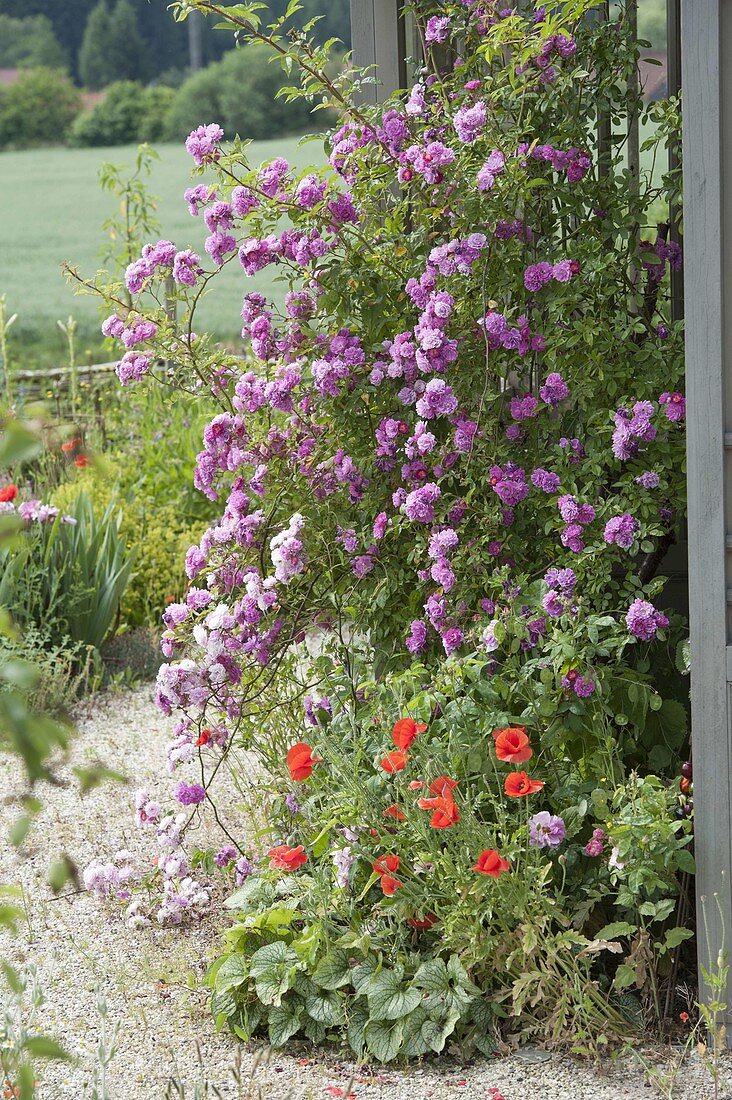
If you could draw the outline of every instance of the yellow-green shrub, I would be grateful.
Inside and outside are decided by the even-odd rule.
[[[53,494],[52,502],[63,511],[71,511],[74,502],[81,492],[86,493],[92,503],[95,515],[101,515],[112,500],[116,500],[122,514],[121,532],[137,551],[134,571],[122,600],[121,610],[124,624],[129,627],[157,626],[167,602],[180,599],[185,587],[184,559],[187,548],[199,539],[203,529],[202,525],[192,525],[182,516],[178,507],[173,503],[161,505],[147,498],[139,487],[125,487],[123,473],[118,464],[106,458],[99,463],[76,472],[73,478],[56,489]]]

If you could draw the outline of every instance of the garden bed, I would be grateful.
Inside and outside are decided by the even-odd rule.
[[[309,1043],[293,1042],[285,1051],[270,1052],[262,1042],[243,1045],[227,1033],[216,1034],[200,981],[210,960],[219,952],[220,915],[180,928],[131,930],[84,891],[53,899],[45,880],[50,861],[65,851],[81,868],[100,851],[124,847],[144,856],[144,840],[132,823],[130,787],[146,785],[154,790],[164,767],[165,747],[173,723],[155,709],[150,685],[134,691],[101,695],[78,716],[79,733],[68,764],[58,770],[63,784],[43,787],[43,809],[28,839],[24,856],[4,849],[0,878],[24,883],[28,920],[15,939],[4,933],[3,954],[19,969],[25,961],[34,964],[46,999],[37,1016],[38,1030],[54,1035],[78,1061],[43,1064],[39,1095],[44,1099],[90,1095],[100,1033],[97,988],[107,1001],[107,1033],[118,1020],[117,1052],[109,1068],[108,1087],[111,1100],[156,1100],[165,1096],[203,1096],[204,1082],[217,1087],[223,1097],[260,1097],[281,1100],[345,1095],[352,1076],[351,1092],[364,1100],[463,1096],[499,1100],[561,1100],[612,1100],[651,1096],[642,1068],[630,1054],[600,1071],[560,1055],[534,1065],[517,1056],[472,1060],[468,1065],[448,1056],[405,1069],[361,1068],[340,1060],[336,1048],[314,1049]],[[130,786],[106,783],[87,794],[80,804],[70,768],[99,761],[115,761],[129,777]],[[674,1098],[711,1096],[712,1081],[703,1066],[693,1060],[681,1070]],[[21,780],[20,768],[13,761],[1,826],[6,832],[16,813],[11,800]],[[233,789],[221,790],[221,805],[236,822]],[[665,1052],[659,1049],[649,1055],[663,1073]],[[241,1088],[234,1083],[234,1072],[241,1074]]]

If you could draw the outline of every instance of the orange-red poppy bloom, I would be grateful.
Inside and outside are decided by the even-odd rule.
[[[460,814],[452,797],[449,795],[445,797],[439,796],[432,798],[422,798],[417,801],[420,808],[433,811],[430,824],[434,828],[446,828],[451,826],[460,819]]]
[[[391,774],[402,770],[406,765],[409,758],[406,752],[399,750],[388,752],[380,762],[382,769]]]
[[[399,719],[395,724],[392,731],[392,739],[397,748],[401,750],[407,750],[415,739],[419,733],[426,731],[427,725],[422,723],[418,723],[413,719],[408,717]]]
[[[199,736],[196,741],[196,746],[204,746],[209,744],[211,740],[212,735],[210,729],[204,728],[201,732]]]
[[[74,465],[78,468],[85,468],[89,466],[91,461],[88,456],[81,454],[76,457],[74,461]]]
[[[286,845],[280,845],[270,849],[267,854],[269,858],[271,867],[282,870],[293,871],[303,865],[308,861],[308,857],[304,850],[303,844],[293,848]]]
[[[523,797],[528,796],[541,790],[545,782],[536,780],[530,778],[525,771],[515,772],[509,773],[505,780],[504,787],[505,793],[511,797]]]
[[[400,822],[405,820],[406,816],[402,810],[395,804],[393,804],[383,811],[383,816],[392,818]]]
[[[530,759],[533,754],[529,739],[523,726],[502,728],[494,731],[496,754],[499,761],[511,763],[522,763]]]
[[[435,795],[443,797],[451,797],[452,793],[458,785],[457,781],[445,775],[441,775],[431,783],[429,789]]]
[[[410,781],[408,785],[410,790],[414,790],[421,789],[425,786],[425,782],[419,779]]]
[[[396,855],[388,855],[372,863],[373,871],[380,876],[380,885],[385,896],[391,897],[397,889],[402,887],[402,882],[393,875],[399,869],[400,863],[400,857]]]
[[[72,453],[81,446],[82,441],[80,437],[75,437],[61,444],[61,450],[66,454]]]
[[[10,484],[0,489],[0,502],[9,502],[15,499],[18,493],[18,487],[14,484]]]
[[[288,750],[286,761],[291,778],[298,782],[303,781],[310,777],[315,765],[323,760],[313,756],[311,747],[306,743],[297,743]]]
[[[495,849],[487,849],[479,854],[476,864],[471,868],[479,873],[488,875],[497,879],[501,873],[510,869],[510,864],[504,859],[499,854]]]
[[[424,917],[420,919],[416,917],[407,918],[407,924],[414,929],[422,931],[428,929],[438,922],[438,918],[432,914],[426,914]]]

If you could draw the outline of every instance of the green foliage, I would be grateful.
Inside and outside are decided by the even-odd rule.
[[[148,78],[150,70],[147,50],[139,32],[135,6],[128,0],[118,0],[112,9],[106,0],[100,0],[88,17],[79,54],[79,74],[84,85],[92,89],[101,89],[115,81],[144,81]]]
[[[7,963],[3,963],[3,980],[0,989],[0,1069],[6,1094],[17,1097],[21,1100],[31,1100],[36,1095],[34,1061],[40,1059],[71,1061],[71,1056],[56,1041],[35,1031],[39,1024],[39,1015],[45,999],[35,966],[30,962],[19,970]]]
[[[78,57],[78,70],[82,83],[91,90],[99,89],[111,82],[113,72],[112,57],[108,50],[110,31],[110,11],[106,0],[99,0],[87,17]]]
[[[57,144],[62,142],[73,120],[81,109],[81,95],[64,73],[55,69],[39,67],[24,71],[15,83],[0,90],[0,148],[23,148],[43,144]]]
[[[626,25],[590,21],[593,0],[565,0],[537,19],[519,11],[490,23],[449,5],[462,57],[457,73],[426,81],[406,112],[402,92],[373,110],[358,99],[311,210],[281,162],[271,197],[243,142],[207,149],[201,171],[225,201],[235,182],[258,197],[231,229],[263,242],[261,252],[304,297],[318,284],[300,319],[252,295],[245,307],[256,371],[206,338],[181,342],[179,323],[193,329],[199,300],[218,275],[205,267],[194,288],[176,290],[177,319],[171,320],[165,271],[149,275],[132,304],[156,325],[146,347],[151,378],[166,361],[165,382],[196,393],[202,380],[220,399],[221,415],[208,431],[198,479],[222,503],[222,529],[201,545],[199,574],[218,606],[187,610],[164,634],[179,661],[160,678],[173,708],[188,691],[202,713],[196,727],[218,720],[241,748],[254,748],[273,778],[268,837],[297,847],[296,874],[278,849],[230,902],[237,915],[224,959],[211,970],[213,1015],[241,1036],[347,1038],[356,1054],[384,1060],[441,1051],[449,1038],[488,1051],[501,1016],[509,1033],[594,1052],[621,1037],[651,1003],[658,1013],[660,980],[687,932],[674,918],[680,883],[693,869],[690,821],[678,816],[672,778],[687,739],[687,713],[672,658],[685,630],[679,616],[659,613],[665,580],[656,573],[683,509],[681,395],[666,407],[683,374],[681,326],[669,318],[669,277],[660,266],[670,227],[652,228],[652,206],[677,187],[677,172],[630,181],[621,141],[591,157],[599,113],[625,120],[643,109],[626,84],[638,55]],[[238,41],[267,41],[292,75],[282,99],[343,105],[360,90],[349,71],[330,75],[332,49],[263,25],[259,4],[227,7]],[[285,752],[304,735],[295,704],[305,692],[328,697],[307,707],[310,762],[299,775]],[[649,113],[658,130],[647,152],[668,140],[677,104]],[[243,505],[258,534],[232,538],[229,527]],[[232,666],[211,677],[211,659],[226,637]],[[311,257],[291,259],[292,239],[323,242]],[[449,408],[433,409],[421,390],[431,370],[429,389],[449,395]],[[492,735],[508,726],[522,751],[507,754]],[[99,288],[110,311],[118,309],[117,286]],[[408,738],[393,722],[407,716],[417,722]],[[395,122],[397,153],[380,128]],[[563,48],[544,80],[546,54]],[[333,210],[353,202],[341,226]],[[471,76],[487,102],[476,108]],[[269,588],[277,602],[259,618]],[[298,400],[277,391],[286,378]],[[436,131],[452,144],[434,151]]]
[[[105,219],[101,228],[108,234],[109,242],[102,255],[105,264],[109,264],[115,273],[121,274],[134,256],[142,236],[159,231],[159,224],[155,215],[158,199],[150,193],[146,182],[158,157],[157,153],[146,144],[138,146],[133,169],[128,169],[126,165],[117,165],[104,161],[97,172],[102,190],[112,194],[118,201],[118,209],[114,215]]]
[[[56,38],[50,21],[46,15],[17,18],[4,14],[0,14],[0,68],[32,68],[43,67],[66,70],[68,66],[68,56]]]
[[[79,55],[90,15],[97,5],[97,0],[53,0],[0,0],[0,13],[17,18],[21,10],[24,17],[43,15],[51,21],[56,38],[71,59],[74,75],[79,76]],[[164,59],[164,65],[182,69],[189,64],[188,27],[172,21],[166,3],[152,3],[148,0],[132,0],[139,32],[152,59]],[[316,32],[322,42],[334,34],[342,39],[347,47],[351,43],[348,0],[332,0],[325,11],[315,0],[305,0],[309,18],[317,14],[325,17],[317,24]],[[202,20],[201,32],[204,65],[216,60],[233,45],[230,38],[213,29],[211,24]],[[273,15],[281,13],[286,6],[285,0],[271,0],[269,7]]]
[[[79,115],[75,120],[69,133],[68,141],[71,146],[110,146],[157,140],[162,136],[167,111],[176,94],[170,89],[163,87],[145,88],[142,84],[127,80],[120,80],[110,85],[106,91],[104,99],[90,110]]]
[[[16,548],[2,551],[3,572],[0,581],[0,606],[6,607],[20,628],[31,625],[44,632],[54,645],[63,645],[65,637],[97,651],[114,628],[120,612],[120,603],[132,571],[134,554],[127,549],[119,530],[119,515],[114,500],[97,519],[90,499],[82,493],[76,500],[71,516],[75,523],[69,524],[60,516],[51,524],[36,524],[28,528]]]
[[[185,550],[196,541],[215,514],[214,506],[192,488],[191,481],[206,415],[206,406],[181,397],[172,402],[152,393],[147,400],[124,401],[110,419],[110,452],[100,462],[75,473],[54,491],[51,501],[63,511],[73,511],[81,494],[88,496],[98,521],[111,506],[118,510],[120,534],[128,546],[135,548],[134,571],[121,600],[121,621],[127,628],[146,627],[158,628],[165,605],[182,597],[187,581],[184,569]],[[160,476],[161,468],[166,470],[165,479]]]
[[[82,645],[73,643],[68,639],[62,639],[60,645],[41,632],[35,624],[26,624],[21,634],[15,632],[9,636],[0,636],[0,665],[19,662],[29,663],[36,672],[27,685],[28,704],[32,710],[53,715],[67,714],[83,689],[88,688],[92,669],[87,653]]]
[[[168,113],[175,99],[175,90],[173,86],[168,86],[163,83],[147,88],[139,103],[139,115],[138,126],[135,140],[146,143],[162,141],[165,137]]]
[[[151,70],[150,59],[146,45],[139,32],[135,7],[131,0],[117,0],[110,17],[108,49],[112,49],[114,53],[114,66],[112,70],[115,80],[128,80],[145,82],[149,78]]]
[[[235,909],[247,904],[246,912],[235,912],[235,923],[227,935],[230,952],[216,961],[208,977],[212,989],[211,1010],[218,1028],[225,1023],[243,1040],[262,1032],[276,1048],[299,1034],[320,1043],[342,1028],[357,1059],[369,1055],[381,1062],[442,1052],[449,1037],[461,1042],[463,1051],[495,1049],[494,1024],[502,1010],[487,1003],[470,979],[457,954],[447,952],[424,963],[415,948],[382,953],[370,947],[368,934],[359,941],[348,931],[331,940],[323,923],[304,920],[301,914],[309,910],[316,886],[305,876],[298,882],[297,894],[278,899],[271,882],[248,882],[231,900],[229,907]]]
[[[167,116],[165,132],[167,140],[183,140],[205,117],[217,120],[230,138],[237,134],[246,139],[264,139],[316,128],[309,106],[303,102],[293,106],[275,98],[287,80],[267,51],[255,45],[249,45],[226,54],[223,60],[192,76],[178,90]]]

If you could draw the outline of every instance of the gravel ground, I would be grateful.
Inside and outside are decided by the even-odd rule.
[[[349,1094],[363,1100],[420,1100],[465,1097],[488,1100],[636,1100],[656,1095],[688,1100],[713,1100],[713,1080],[695,1055],[681,1068],[671,1092],[649,1082],[635,1058],[623,1057],[600,1073],[574,1060],[556,1055],[541,1063],[517,1055],[463,1065],[447,1057],[403,1070],[374,1070],[372,1076],[306,1044],[292,1043],[285,1053],[268,1051],[260,1044],[242,1044],[225,1034],[217,1035],[206,1009],[206,996],[196,987],[217,947],[218,928],[213,918],[181,930],[130,931],[85,892],[54,900],[44,881],[50,861],[64,851],[82,868],[90,859],[123,847],[143,853],[142,839],[132,820],[130,787],[107,783],[80,800],[70,768],[100,760],[129,774],[133,788],[145,784],[153,793],[164,772],[164,748],[171,723],[155,710],[149,685],[134,691],[103,696],[78,716],[78,733],[69,762],[58,770],[63,783],[42,789],[43,808],[21,855],[0,844],[0,881],[24,885],[28,922],[14,939],[0,932],[0,956],[20,965],[28,959],[35,964],[46,999],[39,1013],[38,1028],[56,1037],[75,1055],[74,1063],[46,1063],[40,1072],[39,1100],[91,1097],[100,1024],[96,989],[102,990],[108,1006],[108,1022],[118,1023],[117,1051],[108,1072],[106,1100],[157,1100],[216,1096],[214,1085],[227,1100],[305,1100]],[[2,758],[5,800],[0,809],[0,835],[4,836],[17,811],[11,799],[21,789],[22,777],[13,759]],[[660,1074],[668,1073],[664,1052],[645,1052]],[[725,1069],[732,1077],[732,1064],[725,1058]],[[730,1090],[721,1088],[719,1100]]]

